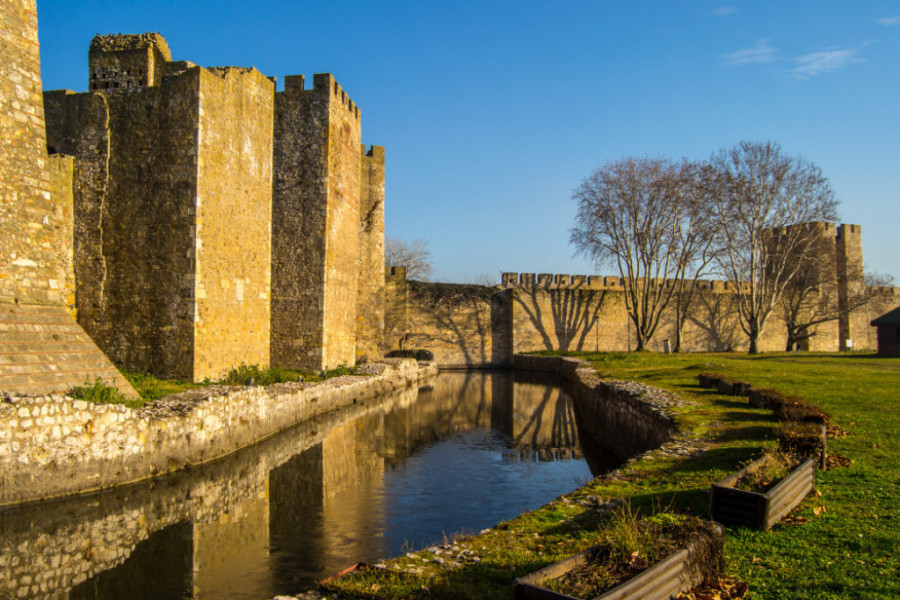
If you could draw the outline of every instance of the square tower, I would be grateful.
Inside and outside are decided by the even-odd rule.
[[[48,135],[57,151],[75,156],[75,244],[76,298],[79,322],[117,364],[163,376],[199,380],[217,377],[242,363],[268,366],[269,354],[273,82],[254,69],[231,67],[205,68],[186,63],[167,63],[168,48],[159,34],[99,36],[91,43],[92,86],[100,90],[78,94],[66,91],[48,92],[45,97]]]
[[[165,64],[171,60],[171,54],[165,38],[157,33],[101,35],[93,37],[89,51],[89,91],[101,91],[153,86],[161,84],[165,71]]]
[[[391,348],[384,348],[385,314],[384,241],[385,155],[384,146],[372,146],[367,152],[362,145],[361,150],[360,223],[360,261],[357,308],[357,359],[375,359]]]
[[[275,94],[273,204],[272,315],[272,363],[287,367],[319,369],[355,364],[360,265],[360,181],[362,169],[360,110],[330,74],[315,74],[311,90],[304,89],[304,76],[285,77],[285,91]]]
[[[861,239],[861,229],[859,225],[851,224],[842,224],[837,227],[836,239],[837,291],[840,314],[838,321],[839,350],[869,347],[868,336],[869,320],[865,311],[855,310],[865,293],[865,286]]]

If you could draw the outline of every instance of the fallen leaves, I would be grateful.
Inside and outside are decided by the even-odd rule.
[[[707,582],[687,592],[683,592],[677,596],[677,600],[727,600],[745,597],[748,590],[747,584],[735,577],[727,577],[719,578],[711,582]]]

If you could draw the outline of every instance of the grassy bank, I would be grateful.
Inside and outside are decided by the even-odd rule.
[[[711,370],[751,384],[805,397],[828,412],[840,435],[829,441],[829,452],[850,458],[848,466],[817,474],[817,495],[809,497],[786,521],[766,533],[732,528],[726,532],[727,570],[750,584],[749,598],[900,598],[900,406],[897,389],[900,379],[900,359],[880,359],[865,355],[675,355],[613,354],[582,354],[603,377],[635,380],[673,391],[694,404],[678,410],[685,446],[703,449],[699,454],[679,457],[659,455],[627,465],[617,478],[599,478],[567,497],[473,537],[462,538],[435,552],[420,552],[388,562],[385,569],[332,586],[345,594],[391,598],[509,598],[511,581],[615,534],[615,522],[596,508],[608,500],[624,496],[632,508],[646,514],[663,511],[706,515],[709,486],[773,445],[775,421],[770,410],[751,408],[745,398],[726,396],[697,386],[697,373]]]
[[[244,386],[268,386],[276,383],[295,382],[316,382],[331,378],[355,373],[355,367],[340,366],[330,370],[318,373],[308,370],[298,370],[279,367],[260,367],[256,365],[242,365],[226,373],[224,377],[214,380],[208,379],[197,383],[173,379],[163,379],[145,372],[120,371],[132,385],[139,395],[139,399],[130,399],[122,395],[117,389],[98,380],[69,390],[69,395],[75,398],[97,403],[109,403],[122,404],[131,408],[138,408],[169,395],[197,388],[215,385]]]

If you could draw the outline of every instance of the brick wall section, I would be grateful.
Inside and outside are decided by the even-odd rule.
[[[357,358],[373,360],[383,355],[382,349],[385,324],[384,231],[384,208],[385,190],[384,185],[385,163],[384,147],[372,146],[367,153],[362,146],[360,192],[360,262],[357,309]]]
[[[574,289],[531,289],[512,289],[512,303],[513,353],[530,352],[547,349],[603,351],[620,349],[623,341],[627,341],[628,328],[624,318],[623,294],[614,290]]]
[[[192,379],[193,357],[196,192],[198,164],[197,145],[200,68],[196,68],[157,86],[116,93],[47,93],[48,131],[61,150],[76,156],[75,266],[78,319],[94,340],[118,364],[130,369],[147,370],[161,376]]]
[[[199,170],[197,178],[195,240],[196,258],[193,379],[217,378],[241,363],[268,366],[270,353],[270,329],[272,162],[274,84],[255,69],[222,68],[200,70]]]
[[[849,298],[862,294],[865,286],[863,271],[863,262],[861,242],[861,230],[859,225],[844,224],[837,227],[836,244],[837,285],[838,298],[841,308],[845,309]],[[877,347],[871,343],[867,334],[870,327],[864,311],[853,311],[838,320],[838,337],[839,349],[847,350],[846,340],[851,340],[852,347],[858,349],[868,349]]]
[[[273,181],[271,344],[271,363],[280,366],[302,368],[321,368],[323,363],[323,334],[325,262],[328,164],[324,157],[327,151],[330,84],[322,80],[318,89],[304,90],[304,76],[287,76],[285,80],[285,90],[275,95]]]
[[[633,326],[627,314],[623,287],[617,277],[505,273],[500,288],[408,282],[410,290],[405,320],[394,316],[404,314],[391,305],[400,299],[394,292],[400,284],[396,277],[387,276],[387,300],[386,339],[393,341],[394,347],[431,349],[440,365],[447,366],[495,364],[504,363],[511,354],[544,350],[595,351],[629,351],[634,349]],[[726,282],[701,280],[694,295],[683,331],[682,352],[747,351],[747,339],[739,324],[735,295]],[[850,315],[853,323],[870,320],[894,307],[900,297],[900,288],[886,288],[869,304]],[[764,352],[785,351],[786,329],[782,315],[776,310],[770,316],[758,348]],[[650,351],[663,352],[667,338],[674,349],[675,333],[674,305],[670,305],[648,347]],[[837,347],[837,322],[827,322],[816,326],[816,334],[809,342],[809,351],[835,351]],[[875,328],[868,327],[854,335],[854,349],[873,349],[875,345]],[[834,240],[831,236],[828,247],[834,250]]]
[[[360,263],[360,198],[361,146],[360,111],[331,76],[318,78],[328,81],[330,89],[328,159],[326,246],[325,250],[324,349],[323,368],[331,368],[342,364],[355,365],[356,355],[357,304]]]
[[[117,363],[134,370],[147,370],[161,376],[191,379],[216,378],[239,363],[269,365],[273,83],[253,69],[206,69],[179,62],[157,85],[113,87],[81,94],[62,91],[46,93],[48,134],[56,150],[75,155],[75,263],[78,318],[88,332]],[[118,37],[100,36],[104,43],[113,46]],[[160,53],[147,51],[147,60]]]
[[[273,192],[272,323],[272,363],[283,366],[319,369],[356,362],[355,346],[360,237],[360,112],[330,74],[316,74],[312,90],[305,90],[303,76],[290,76],[285,78],[285,92],[276,93]]]
[[[130,384],[126,381],[62,306],[0,304],[0,391],[21,394],[37,394],[67,392],[70,387],[93,382],[98,378],[119,388],[126,396],[137,397],[136,393]]]
[[[106,274],[106,263],[101,244],[101,227],[103,210],[108,192],[109,168],[109,107],[105,96],[98,94],[77,94],[68,90],[46,91],[44,98],[48,144],[54,151],[74,156],[73,194],[78,199],[74,203],[74,271],[76,283],[75,301],[79,322],[94,339],[99,339],[97,328],[103,305],[100,295],[102,288],[100,284]]]
[[[58,221],[60,225],[59,236],[60,242],[58,258],[63,275],[63,304],[72,317],[76,317],[75,296],[74,248],[74,204],[73,200],[74,164],[74,157],[65,155],[55,154],[49,157],[48,166],[52,199],[55,214],[59,217]]]

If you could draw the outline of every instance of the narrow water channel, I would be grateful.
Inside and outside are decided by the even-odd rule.
[[[475,532],[535,508],[587,482],[597,472],[616,467],[616,460],[593,440],[580,439],[572,402],[553,382],[510,372],[443,372],[424,389],[414,389],[324,415],[220,461],[162,480],[90,496],[0,511],[0,598],[135,599],[263,599],[310,589],[319,580],[359,561],[369,562],[427,546],[457,532]]]

